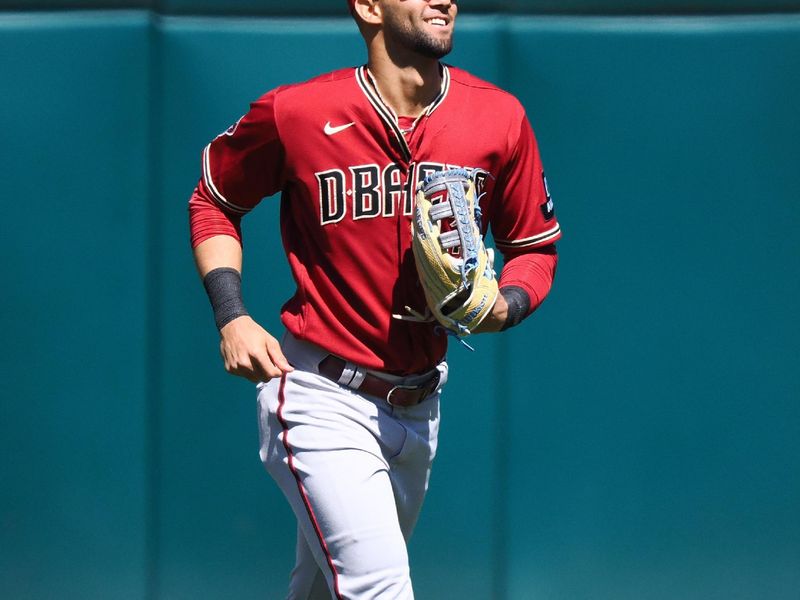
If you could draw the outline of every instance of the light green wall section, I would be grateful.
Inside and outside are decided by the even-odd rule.
[[[795,600],[800,584],[800,378],[798,374],[799,210],[800,17],[792,16],[674,18],[492,17],[462,17],[452,62],[511,90],[521,98],[535,127],[564,234],[555,290],[540,311],[515,331],[474,340],[479,351],[451,350],[452,380],[444,399],[441,443],[429,498],[410,549],[418,597],[486,600],[737,599]],[[0,371],[5,382],[0,418],[0,583],[12,598],[248,599],[281,597],[293,558],[294,519],[258,460],[254,394],[249,384],[227,377],[218,362],[216,333],[189,252],[186,201],[199,175],[200,150],[268,88],[363,60],[362,44],[350,19],[163,17],[125,12],[6,13],[0,17],[1,126],[7,137],[0,175],[8,191],[1,238],[8,243],[0,325],[5,334]],[[292,288],[278,238],[276,199],[267,199],[245,222],[245,291],[251,311],[269,328],[278,329],[277,310]]]
[[[145,425],[145,358],[148,159],[148,20],[142,13],[120,15],[0,17],[0,81],[2,143],[0,173],[4,193],[0,235],[3,242],[0,371],[0,596],[15,599],[74,598],[141,598],[144,591],[146,510]]]

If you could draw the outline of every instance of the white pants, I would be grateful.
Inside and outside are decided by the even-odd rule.
[[[296,371],[259,386],[258,403],[262,461],[287,498],[298,520],[297,557],[290,584],[289,600],[324,600],[329,598],[353,600],[413,600],[406,544],[418,517],[427,488],[431,464],[435,454],[439,422],[439,394],[447,378],[447,363],[440,364],[441,380],[435,393],[413,408],[392,407],[383,399],[360,394],[317,374],[317,364],[327,354],[321,349],[286,335],[282,349]]]

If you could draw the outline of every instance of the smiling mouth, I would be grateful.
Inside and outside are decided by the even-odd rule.
[[[441,27],[446,27],[448,23],[446,19],[438,17],[434,17],[436,18],[426,19],[425,21],[430,24],[434,26]]]

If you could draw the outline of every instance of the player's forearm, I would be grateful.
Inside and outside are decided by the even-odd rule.
[[[293,370],[282,352],[278,341],[251,318],[244,305],[241,286],[242,249],[238,240],[227,235],[219,235],[208,238],[194,247],[195,262],[212,306],[215,322],[221,337],[220,349],[226,370],[230,373],[254,382],[267,380]]]
[[[227,235],[218,235],[207,239],[199,244],[194,249],[194,258],[199,275],[202,279],[212,270],[225,267],[234,269],[240,273],[242,269],[242,249],[240,243],[234,238]]]
[[[194,255],[197,268],[211,303],[217,328],[221,331],[223,327],[237,318],[248,315],[242,298],[241,281],[242,249],[237,240],[225,235],[220,235],[209,238],[197,245],[194,249]]]
[[[536,251],[516,256],[507,260],[500,277],[498,298],[492,311],[473,333],[481,333],[501,331],[518,324],[540,306],[551,289],[557,264],[557,256],[554,245]]]
[[[491,312],[472,333],[486,333],[502,331],[519,323],[530,314],[530,297],[525,291],[518,287],[500,287],[495,304]]]
[[[499,279],[499,288],[519,288],[528,295],[530,304],[526,316],[538,308],[549,293],[554,280],[558,259],[554,244],[522,254],[507,258]]]

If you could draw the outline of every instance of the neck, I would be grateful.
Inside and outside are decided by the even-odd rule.
[[[414,56],[414,60],[399,61],[394,60],[385,52],[370,52],[368,67],[378,87],[382,99],[400,116],[418,117],[437,96],[441,88],[441,76],[439,60]]]

